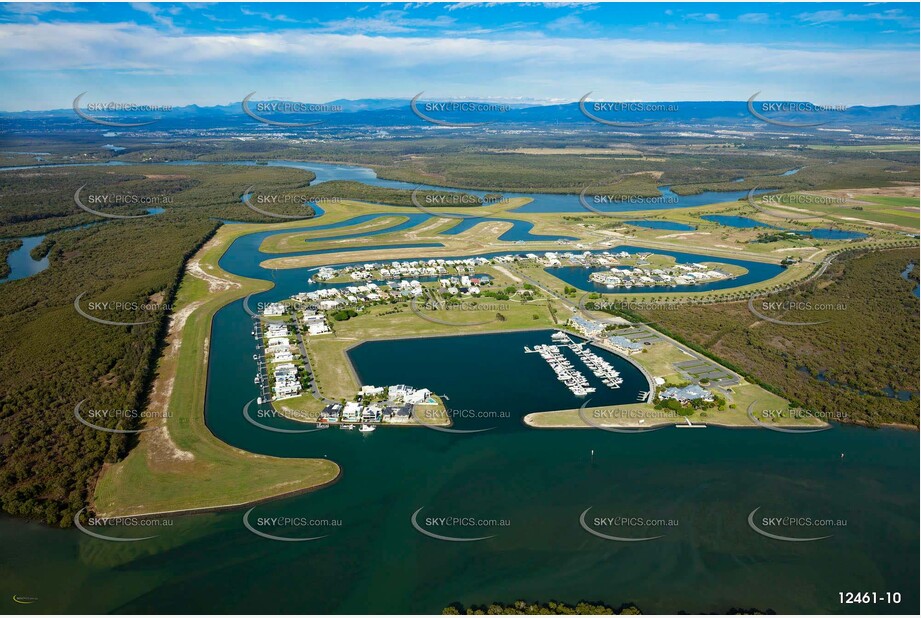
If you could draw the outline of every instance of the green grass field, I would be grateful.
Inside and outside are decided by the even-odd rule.
[[[203,410],[207,373],[206,351],[212,316],[224,305],[251,292],[266,289],[268,284],[229,275],[217,267],[217,261],[233,238],[262,226],[223,226],[216,238],[199,253],[201,269],[207,277],[220,277],[210,281],[187,273],[179,290],[174,315],[184,316],[185,322],[178,335],[171,338],[157,368],[158,376],[150,407],[162,406],[171,416],[158,429],[142,433],[137,447],[122,461],[105,469],[96,486],[94,505],[98,514],[109,516],[196,509],[209,509],[229,505],[238,505],[314,488],[333,481],[339,476],[339,466],[333,462],[320,459],[285,459],[253,454],[230,446],[216,438],[205,425]],[[168,398],[163,390],[172,386]],[[218,284],[224,279],[231,284]]]

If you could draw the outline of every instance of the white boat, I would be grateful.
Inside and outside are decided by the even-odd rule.
[[[355,426],[356,425],[350,424],[342,424],[344,425],[340,425],[340,429],[345,430],[354,430]]]
[[[260,383],[260,376],[257,374],[254,379],[254,383],[256,384]]]
[[[359,429],[360,432],[372,432],[377,428],[374,426],[366,424],[362,424]]]
[[[263,403],[263,400],[261,396],[259,397],[257,397],[257,404],[260,405]]]

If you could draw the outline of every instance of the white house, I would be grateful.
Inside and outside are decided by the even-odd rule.
[[[285,311],[284,305],[277,303],[272,303],[263,308],[263,315],[269,317],[275,317],[284,315]]]
[[[427,389],[423,388],[421,389],[415,390],[411,393],[404,396],[404,402],[408,404],[419,404],[424,403],[426,399],[432,395],[432,392]]]

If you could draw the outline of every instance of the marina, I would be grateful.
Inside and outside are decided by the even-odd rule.
[[[605,386],[611,389],[619,388],[623,383],[623,379],[618,371],[607,360],[589,350],[587,341],[575,342],[565,333],[557,330],[551,337],[557,344],[542,344],[536,345],[532,348],[524,347],[524,353],[537,353],[543,358],[555,373],[558,381],[562,382],[575,396],[580,397],[596,392],[597,388],[592,386],[580,369],[575,368],[572,362],[565,357],[560,348],[566,348],[574,352],[591,374],[600,379]]]

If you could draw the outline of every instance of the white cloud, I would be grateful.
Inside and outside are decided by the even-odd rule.
[[[69,3],[50,3],[28,2],[18,2],[16,3],[3,3],[0,7],[4,11],[12,14],[27,15],[37,15],[54,12],[61,13],[74,13],[83,12],[86,10]]]
[[[0,78],[9,86],[0,93],[0,109],[21,109],[40,96],[57,102],[46,104],[57,108],[83,90],[93,90],[99,96],[108,96],[103,88],[141,87],[152,103],[207,104],[239,100],[247,91],[275,89],[271,94],[294,98],[307,91],[308,100],[381,96],[409,96],[424,89],[440,96],[569,97],[573,101],[592,89],[600,97],[640,100],[743,100],[760,89],[766,98],[806,99],[821,103],[864,104],[917,102],[919,62],[916,48],[822,47],[815,43],[775,46],[762,42],[736,43],[700,43],[582,36],[568,31],[559,36],[508,36],[479,39],[468,36],[389,36],[296,29],[269,32],[193,34],[125,23],[0,23]],[[855,88],[842,92],[841,83],[853,84]]]
[[[148,15],[152,18],[154,22],[159,24],[168,28],[174,28],[174,24],[172,18],[163,14],[177,15],[181,9],[178,7],[167,7],[145,2],[130,3],[132,8]]]
[[[882,21],[908,21],[910,18],[903,13],[900,9],[890,9],[882,12],[864,13],[845,13],[841,10],[825,10],[798,14],[796,17],[809,23],[818,24],[845,22]]]
[[[719,22],[720,18],[719,14],[713,13],[692,13],[687,15],[687,18],[695,21],[714,22]]]
[[[769,19],[769,15],[766,13],[747,13],[739,15],[738,20],[743,23],[756,24],[763,24],[768,23]]]
[[[258,17],[264,20],[277,22],[296,23],[299,21],[291,18],[290,18],[283,14],[274,14],[262,11],[254,11],[244,6],[240,8],[242,15],[249,16]]]

